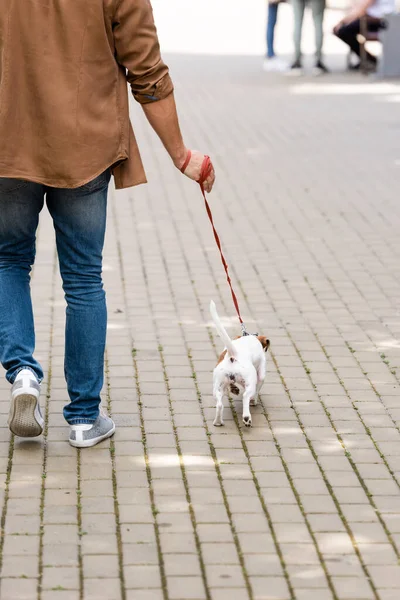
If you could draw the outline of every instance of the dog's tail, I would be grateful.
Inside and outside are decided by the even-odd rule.
[[[230,357],[235,357],[236,351],[231,339],[228,334],[221,322],[217,312],[216,306],[213,300],[210,303],[210,311],[212,319],[213,320],[219,335],[223,341]]]

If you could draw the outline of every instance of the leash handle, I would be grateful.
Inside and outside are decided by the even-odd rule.
[[[228,264],[224,256],[219,236],[216,230],[214,223],[211,209],[207,200],[204,187],[204,183],[211,173],[213,166],[209,156],[205,156],[202,164],[200,178],[196,181],[200,186],[209,219],[212,227],[215,240],[220,253],[221,260],[225,271],[228,284],[231,292],[232,298],[242,330],[243,335],[248,335],[241,315],[238,301],[232,285],[231,279],[229,273],[229,269]],[[185,161],[181,169],[183,174],[190,162],[192,154],[191,150],[189,150]]]

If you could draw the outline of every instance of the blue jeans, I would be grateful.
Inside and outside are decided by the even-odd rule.
[[[0,362],[6,370],[6,378],[11,384],[20,370],[27,368],[33,371],[40,381],[43,377],[42,368],[33,356],[35,345],[35,336],[30,287],[30,272],[35,260],[36,231],[45,196],[48,209],[53,219],[61,274],[67,304],[65,340],[65,372],[70,402],[64,409],[64,416],[69,424],[93,423],[99,415],[100,393],[103,385],[104,369],[104,358],[107,318],[105,298],[102,281],[102,254],[106,225],[107,193],[111,174],[107,171],[93,181],[77,189],[60,189],[20,180],[0,178]]]
[[[269,3],[268,8],[268,16],[266,37],[267,41],[267,54],[268,58],[272,58],[275,56],[274,47],[274,38],[275,28],[277,20],[279,3]]]

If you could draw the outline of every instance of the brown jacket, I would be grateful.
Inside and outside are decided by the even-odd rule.
[[[147,182],[138,148],[129,119],[127,81],[131,84],[133,95],[138,102],[146,103],[166,98],[174,89],[166,66],[162,61],[150,0],[0,0],[0,177],[26,179],[54,187],[75,188],[88,182],[112,166],[117,189]]]

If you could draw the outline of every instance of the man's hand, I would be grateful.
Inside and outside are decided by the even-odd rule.
[[[197,181],[200,179],[202,167],[205,156],[201,153],[193,149],[189,163],[184,172],[186,176],[195,181]],[[215,180],[215,171],[212,165],[210,173],[203,185],[206,192],[208,193],[212,190]],[[175,165],[179,167],[177,168],[182,168],[182,164],[180,165]]]
[[[185,162],[188,152],[183,141],[179,125],[175,101],[173,92],[162,100],[142,105],[144,111],[149,122],[159,137],[174,163],[177,168],[181,169]],[[185,175],[193,180],[198,181],[200,177],[202,164],[204,159],[204,155],[197,151],[193,151],[190,162],[185,170]],[[205,191],[210,192],[213,186],[215,178],[214,168],[203,184]]]

